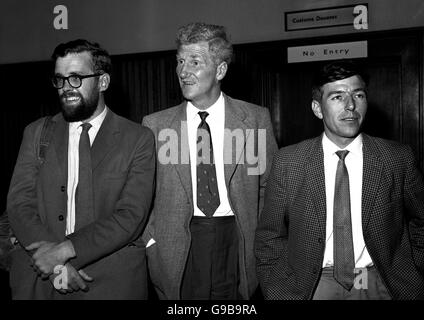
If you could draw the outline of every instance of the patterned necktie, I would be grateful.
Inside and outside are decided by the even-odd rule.
[[[347,169],[344,161],[349,151],[344,150],[335,152],[339,158],[336,175],[335,185],[333,221],[334,251],[334,277],[345,289],[349,290],[352,288],[354,281],[354,271],[355,265],[352,232],[350,201],[349,178]]]
[[[219,207],[220,201],[217,183],[216,173],[214,161],[212,140],[210,128],[205,119],[209,114],[206,112],[198,112],[201,122],[197,130],[197,207],[208,217],[212,217],[216,209]]]
[[[91,147],[88,132],[91,127],[91,123],[84,123],[81,125],[82,129],[79,142],[79,167],[78,182],[75,199],[75,230],[76,230],[90,223],[90,216],[92,215],[93,207],[92,175],[91,156]]]

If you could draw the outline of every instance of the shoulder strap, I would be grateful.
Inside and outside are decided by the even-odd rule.
[[[52,116],[46,116],[43,125],[40,136],[39,144],[38,149],[38,157],[42,165],[45,158],[46,152],[53,134],[55,121],[52,121]],[[0,214],[0,237],[7,237],[8,239],[13,237],[13,233],[10,227],[7,210],[5,210],[3,214]],[[2,266],[2,260],[0,259],[0,269],[10,270],[8,265],[6,269]],[[2,256],[1,247],[0,249],[0,258]],[[8,252],[5,253],[4,256],[6,256]]]
[[[39,160],[43,161],[45,159],[45,155],[51,139],[54,130],[54,126],[55,122],[53,121],[51,116],[46,116],[43,125],[40,137],[38,153]]]

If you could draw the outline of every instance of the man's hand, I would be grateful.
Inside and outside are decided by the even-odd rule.
[[[33,266],[37,272],[42,273],[42,275],[47,276],[53,273],[55,267],[59,265],[64,265],[71,258],[75,256],[75,252],[71,241],[67,240],[58,244],[58,243],[43,241],[33,243],[26,247],[25,249],[29,251],[36,250],[32,257],[33,261]]]
[[[56,270],[56,274],[51,274],[49,278],[53,285],[56,290],[63,294],[75,292],[81,290],[87,292],[89,288],[85,281],[90,282],[94,280],[85,273],[82,269],[78,271],[69,263],[68,263],[60,269]]]

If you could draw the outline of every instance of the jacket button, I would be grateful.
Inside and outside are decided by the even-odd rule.
[[[317,269],[315,266],[312,271],[314,273],[312,274],[317,274]]]
[[[61,192],[65,192],[66,188],[65,190],[65,186],[61,186]]]
[[[58,218],[59,221],[63,221],[64,220],[64,216],[63,215],[59,215]]]
[[[322,238],[318,238],[318,243],[322,244],[323,240]]]

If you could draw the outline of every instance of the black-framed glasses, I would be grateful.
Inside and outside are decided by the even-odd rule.
[[[53,86],[57,89],[59,89],[63,88],[65,81],[66,80],[72,88],[79,88],[82,84],[82,80],[86,78],[94,77],[102,75],[102,73],[95,73],[97,74],[85,75],[71,75],[67,77],[58,76],[56,75],[52,77],[52,82]]]

